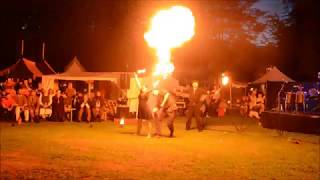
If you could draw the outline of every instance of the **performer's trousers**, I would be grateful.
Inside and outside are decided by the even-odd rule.
[[[137,121],[137,134],[140,135],[142,126],[142,119],[138,118]]]
[[[186,116],[187,116],[186,129],[186,130],[190,130],[192,121],[192,118],[195,117],[196,121],[197,127],[199,131],[203,129],[203,126],[201,116],[200,105],[196,105],[192,106],[189,106],[188,109]]]
[[[157,136],[161,136],[161,123],[160,112],[156,112],[152,114],[154,124],[155,130],[155,135]]]
[[[168,129],[170,130],[170,137],[173,136],[174,132],[174,121],[176,116],[176,112],[174,111],[170,111],[172,112],[167,112],[168,117],[167,122]]]

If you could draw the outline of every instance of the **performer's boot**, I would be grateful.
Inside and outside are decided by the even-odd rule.
[[[170,138],[174,137],[174,127],[168,127],[170,132],[169,136]]]

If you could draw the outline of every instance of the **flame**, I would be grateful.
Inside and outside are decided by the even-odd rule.
[[[185,7],[181,6],[174,6],[168,9],[159,11],[152,19],[151,24],[150,30],[144,34],[144,37],[147,42],[149,46],[156,49],[156,54],[158,58],[158,63],[155,68],[154,75],[161,75],[165,76],[171,74],[174,70],[174,66],[171,61],[171,49],[179,47],[185,42],[189,40],[194,36],[195,32],[195,20],[191,10]]]
[[[229,77],[224,75],[223,74],[222,81],[222,85],[226,86],[229,82]]]
[[[123,118],[121,118],[119,122],[119,123],[121,126],[125,125],[125,119]]]
[[[154,89],[157,88],[160,82],[160,80],[156,80],[153,84],[153,87]]]

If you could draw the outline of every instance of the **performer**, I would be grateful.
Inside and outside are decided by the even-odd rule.
[[[187,113],[187,115],[186,130],[190,130],[191,126],[192,117],[194,116],[196,120],[197,126],[199,132],[203,130],[203,125],[201,117],[201,112],[200,107],[201,109],[201,103],[200,99],[202,95],[204,92],[200,89],[198,87],[198,83],[199,82],[195,81],[192,83],[192,87],[194,87],[190,89],[188,93],[189,101]]]
[[[151,137],[152,123],[151,121],[152,117],[151,113],[152,112],[148,111],[148,98],[149,94],[146,87],[142,87],[142,88],[140,91],[139,98],[138,96],[139,101],[138,110],[138,116],[137,131],[137,135],[140,135],[142,126],[142,121],[144,120],[148,121],[148,133],[147,137],[149,138]]]
[[[149,95],[147,103],[148,111],[149,114],[150,112],[153,122],[154,122],[155,130],[155,135],[156,137],[160,137],[161,135],[161,119],[159,117],[159,110],[161,101],[158,89],[153,89],[151,94]]]
[[[160,106],[161,106],[160,114],[160,118],[163,119],[165,116],[166,114],[168,117],[167,122],[167,126],[170,132],[169,136],[170,138],[174,137],[174,121],[176,116],[176,112],[178,108],[177,108],[175,95],[171,92],[170,94],[169,92],[165,90],[164,93],[164,97],[162,102]]]

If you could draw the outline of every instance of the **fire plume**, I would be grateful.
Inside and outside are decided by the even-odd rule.
[[[170,74],[174,71],[174,66],[171,61],[171,49],[179,47],[185,42],[189,40],[194,36],[195,32],[195,20],[191,10],[185,7],[181,6],[174,6],[168,9],[159,11],[152,19],[151,24],[149,31],[144,34],[144,37],[147,42],[149,46],[156,49],[156,54],[158,59],[158,63],[155,68],[154,75],[161,75],[166,76]]]

